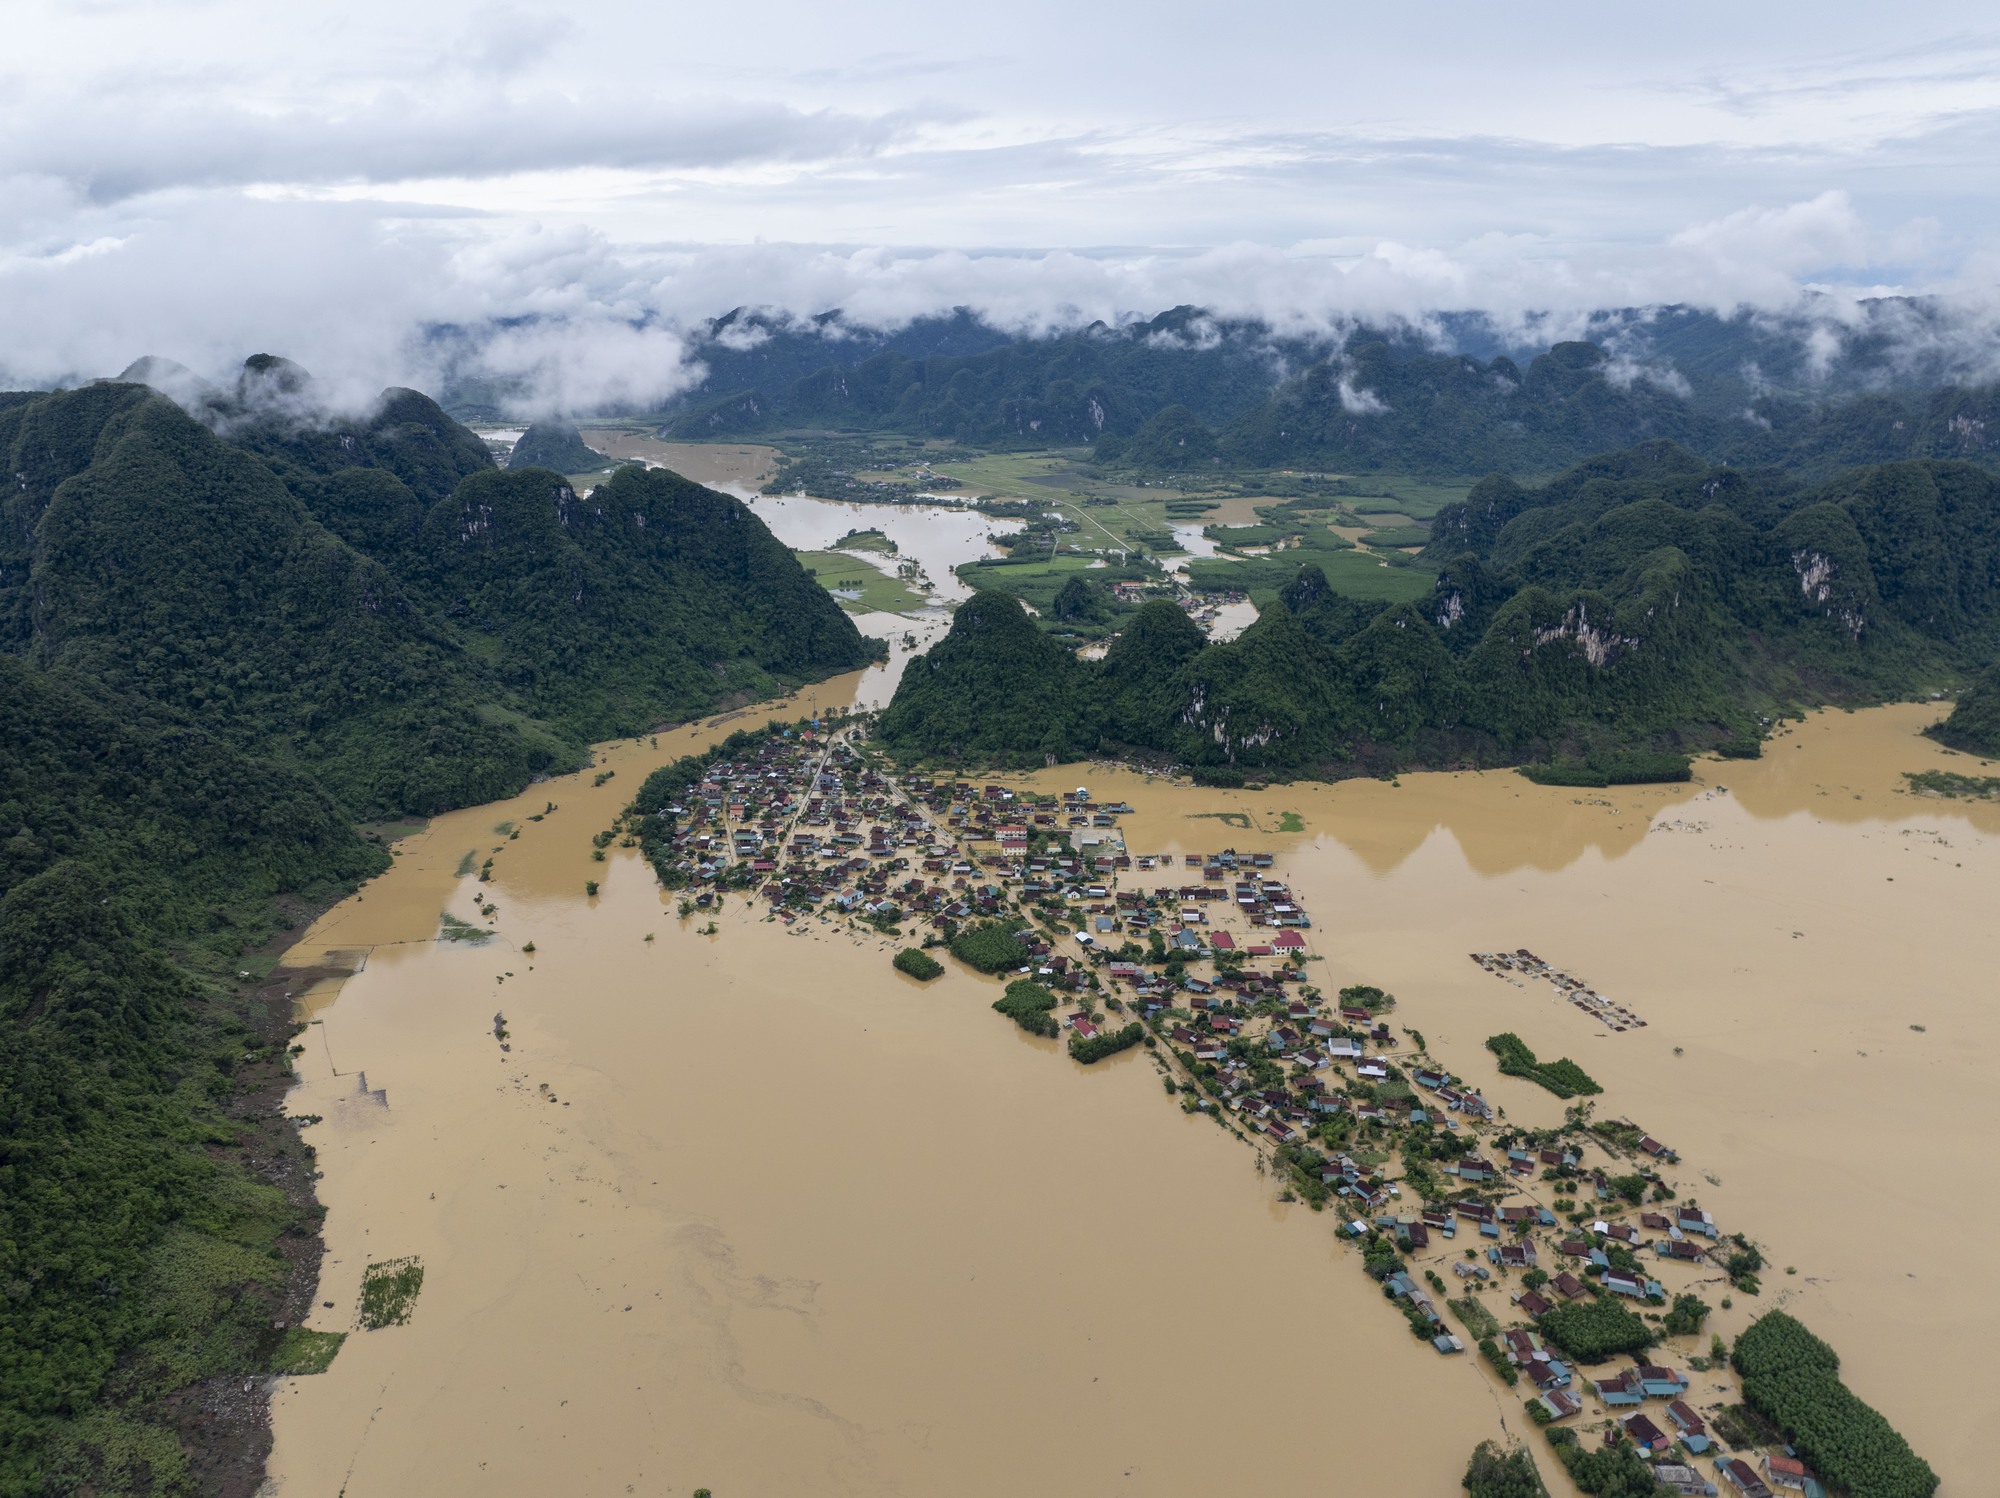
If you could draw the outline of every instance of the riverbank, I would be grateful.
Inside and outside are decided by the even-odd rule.
[[[310,932],[299,953],[372,947],[374,956],[318,1014],[293,1111],[317,1111],[329,1253],[320,1319],[345,1326],[364,1261],[417,1252],[430,1272],[411,1325],[353,1337],[330,1373],[281,1390],[272,1477],[294,1493],[418,1486],[643,1490],[722,1483],[798,1491],[1191,1491],[1226,1481],[1325,1482],[1328,1437],[1373,1488],[1448,1492],[1476,1440],[1522,1422],[1469,1359],[1444,1362],[1417,1345],[1332,1241],[1330,1218],[1276,1203],[1234,1139],[1168,1105],[1136,1052],[1079,1073],[987,1009],[992,985],[956,969],[927,990],[891,972],[880,940],[765,925],[729,896],[711,938],[679,919],[629,852],[590,848],[649,768],[773,711],[606,751],[593,775],[539,787],[520,803],[440,818],[393,870]],[[1076,766],[1032,778],[1131,800],[1127,844],[1144,851],[1265,845],[1314,914],[1326,979],[1383,984],[1403,996],[1398,1016],[1517,1120],[1559,1122],[1561,1104],[1527,1082],[1485,1073],[1484,1036],[1512,1029],[1545,1057],[1569,1055],[1700,1170],[1703,1205],[1768,1245],[1764,1303],[1791,1302],[1844,1354],[1847,1377],[1954,1483],[1974,1471],[1969,1399],[1921,1377],[1942,1346],[1969,1365],[1986,1329],[1949,1294],[1987,1228],[1977,1204],[1954,1208],[1950,1153],[2000,1041],[1978,1011],[1976,973],[1992,961],[1976,891],[1992,888],[1992,812],[1899,797],[1900,774],[1948,759],[1913,731],[1925,709],[1813,717],[1754,763],[1703,766],[1707,784],[1576,794],[1493,773],[1228,793]],[[1647,1028],[1616,1035],[1553,996],[1500,984],[1465,953],[1527,946],[1647,1017]],[[1857,1224],[1889,1190],[1893,1210],[1940,1222],[1916,1261]],[[479,923],[472,893],[496,901],[498,937],[481,947],[432,944],[441,908]],[[1296,1428],[1319,1436],[1244,1452],[1204,1431]],[[467,851],[496,859],[489,885],[456,876]],[[1024,1469],[1016,1434],[1049,1434]],[[1922,990],[1927,1018],[1886,997]],[[1205,1423],[1161,1419],[1194,1400]]]

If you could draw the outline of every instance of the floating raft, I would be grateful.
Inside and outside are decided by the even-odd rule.
[[[1559,970],[1523,947],[1512,952],[1469,953],[1473,961],[1496,976],[1508,978],[1518,974],[1521,979],[1547,981],[1570,1003],[1614,1031],[1624,1031],[1644,1027],[1647,1022],[1629,1009],[1605,997],[1580,979]]]

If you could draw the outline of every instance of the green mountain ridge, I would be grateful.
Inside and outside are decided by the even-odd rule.
[[[498,473],[481,443],[416,392],[390,392],[371,422],[355,428],[290,426],[253,412],[230,441],[141,386],[98,385],[0,408],[0,445],[23,478],[0,505],[0,647],[190,710],[233,742],[308,770],[359,814],[424,813],[510,793],[534,774],[577,763],[586,744],[699,712],[731,693],[757,693],[862,664],[869,653],[849,620],[740,503],[662,471],[625,470],[591,496],[577,497],[563,477],[538,468]],[[260,378],[296,392],[298,375],[267,370]]]
[[[904,756],[1032,762],[1124,747],[1152,750],[1201,769],[1330,776],[1412,767],[1499,764],[1627,747],[1688,749],[1759,736],[1761,719],[1806,703],[1873,701],[1947,685],[1989,666],[2000,652],[2000,478],[1965,463],[1909,462],[1852,470],[1810,487],[1774,473],[1711,467],[1673,444],[1658,443],[1590,460],[1538,489],[1493,477],[1438,515],[1425,558],[1440,569],[1433,593],[1414,604],[1387,606],[1346,599],[1308,566],[1235,642],[1206,645],[1156,605],[1112,644],[1103,662],[1052,665],[1014,601],[982,594],[975,629],[953,629],[933,650],[948,666],[908,671],[881,723],[882,740]],[[1961,705],[1968,740],[1975,714],[1991,719],[1990,689]]]
[[[279,1364],[278,1323],[303,1311],[319,1255],[310,1155],[277,1110],[286,1082],[290,1005],[257,989],[247,953],[388,864],[357,818],[420,815],[513,793],[536,774],[580,764],[590,743],[864,664],[874,648],[745,506],[673,474],[629,469],[585,496],[549,469],[495,470],[483,443],[416,391],[390,391],[364,416],[329,415],[305,370],[259,355],[227,391],[154,360],[134,372],[173,389],[187,409],[142,383],[106,382],[57,393],[0,393],[0,449],[15,480],[0,498],[0,1498],[73,1492],[174,1494],[255,1488],[269,1441],[260,1394],[239,1389]]]
[[[568,474],[582,474],[596,471],[608,465],[611,459],[586,445],[575,425],[556,420],[542,420],[529,426],[507,458],[508,469],[541,468]]]
[[[1806,359],[1804,330],[1766,332],[1666,309],[1592,319],[1591,337],[1514,351],[1495,348],[1492,329],[1458,328],[1477,349],[1445,347],[1414,329],[1356,328],[1341,336],[1294,337],[1183,306],[1142,322],[1027,337],[965,327],[908,330],[908,337],[829,336],[772,327],[751,352],[717,342],[699,345],[711,379],[661,417],[665,438],[720,439],[804,429],[895,432],[989,446],[1089,446],[1100,465],[1152,474],[1198,474],[1273,467],[1454,475],[1493,471],[1547,475],[1598,453],[1656,440],[1674,440],[1712,462],[1828,473],[1844,465],[1931,458],[2000,463],[2000,392],[1987,369],[1898,356],[1899,344],[1938,312],[1904,307],[1874,314],[1878,326],[1846,335],[1845,362],[1822,374]]]

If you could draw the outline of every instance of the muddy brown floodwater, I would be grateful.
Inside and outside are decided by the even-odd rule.
[[[590,851],[649,768],[775,710],[724,723],[606,747],[592,772],[432,822],[385,874],[313,927],[291,960],[359,963],[355,976],[308,995],[295,1113],[315,1115],[329,1251],[315,1326],[350,1328],[365,1263],[415,1253],[428,1273],[409,1325],[352,1335],[327,1375],[286,1381],[276,1397],[272,1489],[293,1498],[406,1494],[954,1494],[1451,1493],[1476,1441],[1528,1423],[1472,1358],[1443,1360],[1414,1340],[1319,1214],[1278,1204],[1243,1143],[1174,1107],[1140,1051],[1083,1071],[988,1010],[994,986],[959,969],[923,988],[889,969],[889,943],[806,922],[789,935],[731,896],[711,937],[679,918],[631,850]],[[1509,1028],[1546,1056],[1571,1055],[1607,1087],[1601,1111],[1631,1117],[1682,1151],[1681,1177],[1724,1226],[1760,1240],[1771,1263],[1763,1293],[1711,1321],[1727,1336],[1760,1307],[1788,1304],[1838,1348],[1849,1384],[1892,1418],[1956,1493],[1974,1493],[1995,1397],[1976,1376],[1997,1327],[1975,1285],[2000,1209],[1977,1169],[2000,1044],[1994,904],[2000,808],[1901,794],[1901,771],[1970,764],[1916,736],[1936,707],[1815,715],[1750,763],[1704,762],[1695,785],[1575,792],[1496,772],[1245,792],[1197,790],[1098,765],[1030,777],[1134,803],[1123,827],[1135,853],[1268,847],[1315,917],[1323,983],[1373,981],[1399,994],[1398,1018],[1519,1122],[1559,1123],[1562,1103],[1493,1069],[1483,1038]],[[1474,966],[1466,953],[1525,946],[1648,1019],[1627,1034]],[[486,945],[435,942],[441,910],[483,925],[474,892],[498,904]],[[455,872],[492,856],[490,884]]]

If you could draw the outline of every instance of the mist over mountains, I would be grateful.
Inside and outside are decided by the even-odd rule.
[[[686,335],[686,387],[657,405],[624,405],[625,413],[658,416],[664,435],[693,439],[748,437],[796,428],[874,429],[1000,445],[1092,445],[1101,461],[1164,472],[1222,466],[1398,467],[1427,473],[1552,472],[1596,452],[1667,437],[1717,462],[1810,468],[1921,456],[1982,460],[1989,449],[2000,341],[1976,312],[1938,299],[1884,298],[1849,306],[1826,298],[1789,313],[1718,313],[1682,306],[1525,318],[1470,312],[1292,330],[1185,306],[1115,326],[1101,320],[1054,333],[1014,333],[967,309],[875,328],[833,311],[813,318],[740,308]],[[443,402],[462,417],[499,417],[538,400],[533,381],[473,376],[480,339],[462,328],[435,334],[444,356]]]

